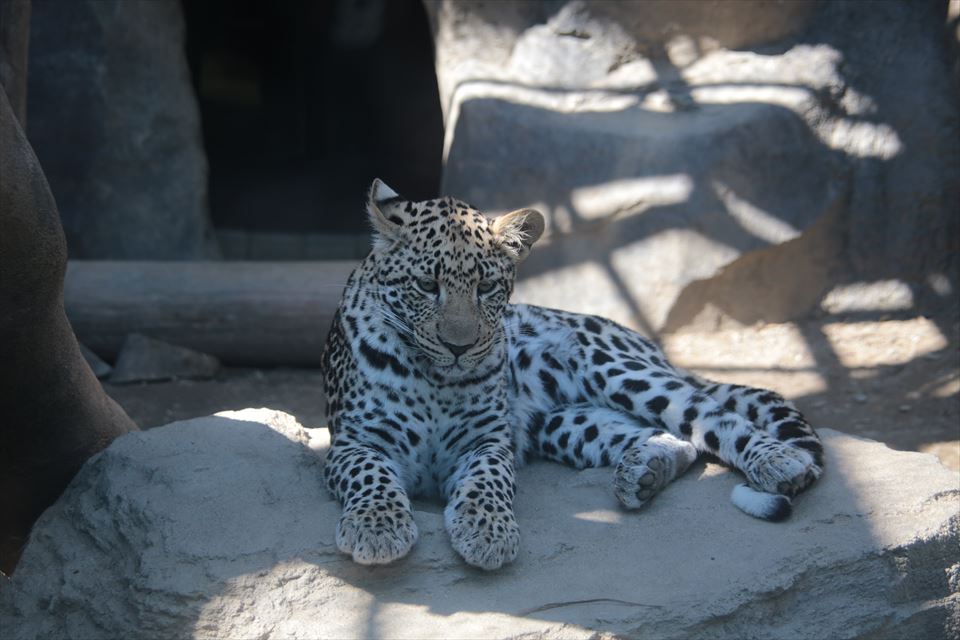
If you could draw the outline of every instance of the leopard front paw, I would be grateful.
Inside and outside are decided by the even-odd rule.
[[[351,555],[354,561],[361,564],[385,564],[401,558],[407,554],[418,538],[418,530],[411,513],[407,510],[399,509],[379,511],[373,506],[353,508],[343,513],[338,523],[336,539],[338,548],[343,552]]]
[[[486,510],[475,505],[463,505],[458,509],[448,505],[445,514],[445,518],[452,545],[468,564],[487,570],[493,570],[513,561],[516,557],[519,549],[520,537],[519,528],[512,512],[506,506],[502,512]]]
[[[822,473],[822,469],[816,463],[810,452],[767,436],[749,443],[744,452],[744,463],[743,470],[750,485],[757,490],[790,496],[794,496],[812,484]]]

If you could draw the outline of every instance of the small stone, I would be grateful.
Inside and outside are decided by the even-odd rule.
[[[867,403],[869,399],[867,395],[862,393],[858,393],[853,396],[853,398],[856,402],[862,404]]]
[[[177,379],[209,379],[219,371],[220,365],[219,360],[213,356],[151,338],[140,334],[129,334],[123,344],[111,377],[109,382],[119,384]]]
[[[104,361],[95,353],[83,344],[80,344],[81,353],[90,368],[98,379],[104,379],[110,376],[112,371],[112,367]]]
[[[898,408],[899,412],[905,413],[911,411],[912,407],[910,404],[901,404]]]

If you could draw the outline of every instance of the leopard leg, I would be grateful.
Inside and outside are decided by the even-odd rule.
[[[367,445],[335,441],[328,455],[324,470],[328,488],[344,507],[337,526],[336,543],[342,552],[352,555],[354,561],[363,564],[385,564],[405,556],[417,540],[418,532],[412,513],[409,499],[401,483],[394,463],[376,449]]]
[[[630,331],[616,326],[602,326],[605,347],[592,345],[583,350],[590,364],[584,378],[591,382],[590,391],[609,406],[630,413],[693,443],[700,452],[710,453],[746,475],[750,489],[755,493],[779,494],[776,499],[749,495],[749,500],[734,500],[736,504],[752,515],[768,519],[781,519],[790,513],[790,503],[783,495],[792,495],[815,479],[818,468],[812,451],[785,443],[736,412],[728,409],[668,364],[661,354],[648,344],[642,344],[644,351],[617,350],[608,345],[629,343]]]
[[[444,491],[448,501],[444,512],[446,525],[454,549],[470,564],[486,570],[496,569],[514,560],[518,552],[520,539],[519,529],[513,511],[513,501],[515,493],[514,456],[511,446],[507,443],[494,440],[481,443],[464,453],[458,458],[453,471],[444,484]]]
[[[799,410],[777,393],[765,389],[733,384],[721,383],[699,380],[703,392],[709,395],[726,409],[745,417],[762,430],[788,446],[808,451],[813,458],[814,464],[803,477],[795,477],[790,485],[782,487],[780,493],[793,496],[803,490],[822,475],[824,465],[822,444],[819,437]]]
[[[728,410],[710,396],[678,377],[652,378],[647,386],[637,385],[637,379],[612,379],[610,386],[617,389],[610,397],[616,396],[615,402],[620,405],[626,400],[638,413],[676,435],[692,442],[699,451],[714,455],[723,462],[743,472],[754,489],[768,493],[791,494],[793,487],[804,486],[805,479],[816,466],[812,452],[787,445],[736,412]]]
[[[697,456],[696,448],[691,444],[647,423],[617,410],[589,405],[574,405],[543,415],[534,417],[531,435],[536,448],[542,457],[579,468],[616,465],[613,484],[616,497],[627,508],[633,509],[641,507],[687,469]]]

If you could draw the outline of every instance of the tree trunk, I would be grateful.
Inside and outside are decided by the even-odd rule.
[[[12,572],[35,519],[54,502],[85,461],[123,433],[137,429],[127,414],[107,396],[85,361],[64,312],[62,294],[67,252],[56,206],[42,170],[7,99],[5,91],[0,86],[0,414],[4,418],[0,424],[0,572]]]

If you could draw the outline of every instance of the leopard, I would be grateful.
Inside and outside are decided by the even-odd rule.
[[[612,485],[615,497],[626,510],[642,508],[701,457],[717,461],[745,476],[731,493],[731,501],[747,515],[775,522],[791,515],[794,498],[823,475],[824,451],[819,437],[796,407],[775,391],[707,380],[670,364],[658,345],[641,334],[603,317],[510,302],[518,267],[545,230],[545,216],[529,207],[491,218],[453,196],[411,202],[377,178],[369,188],[366,209],[373,236],[370,252],[349,276],[322,353],[327,419],[331,440],[323,472],[326,486],[342,508],[335,535],[337,548],[361,565],[387,564],[406,556],[419,538],[410,498],[429,497],[440,500],[451,545],[468,565],[493,571],[517,559],[521,534],[514,511],[517,469],[531,459],[544,459],[577,468],[614,467]]]

